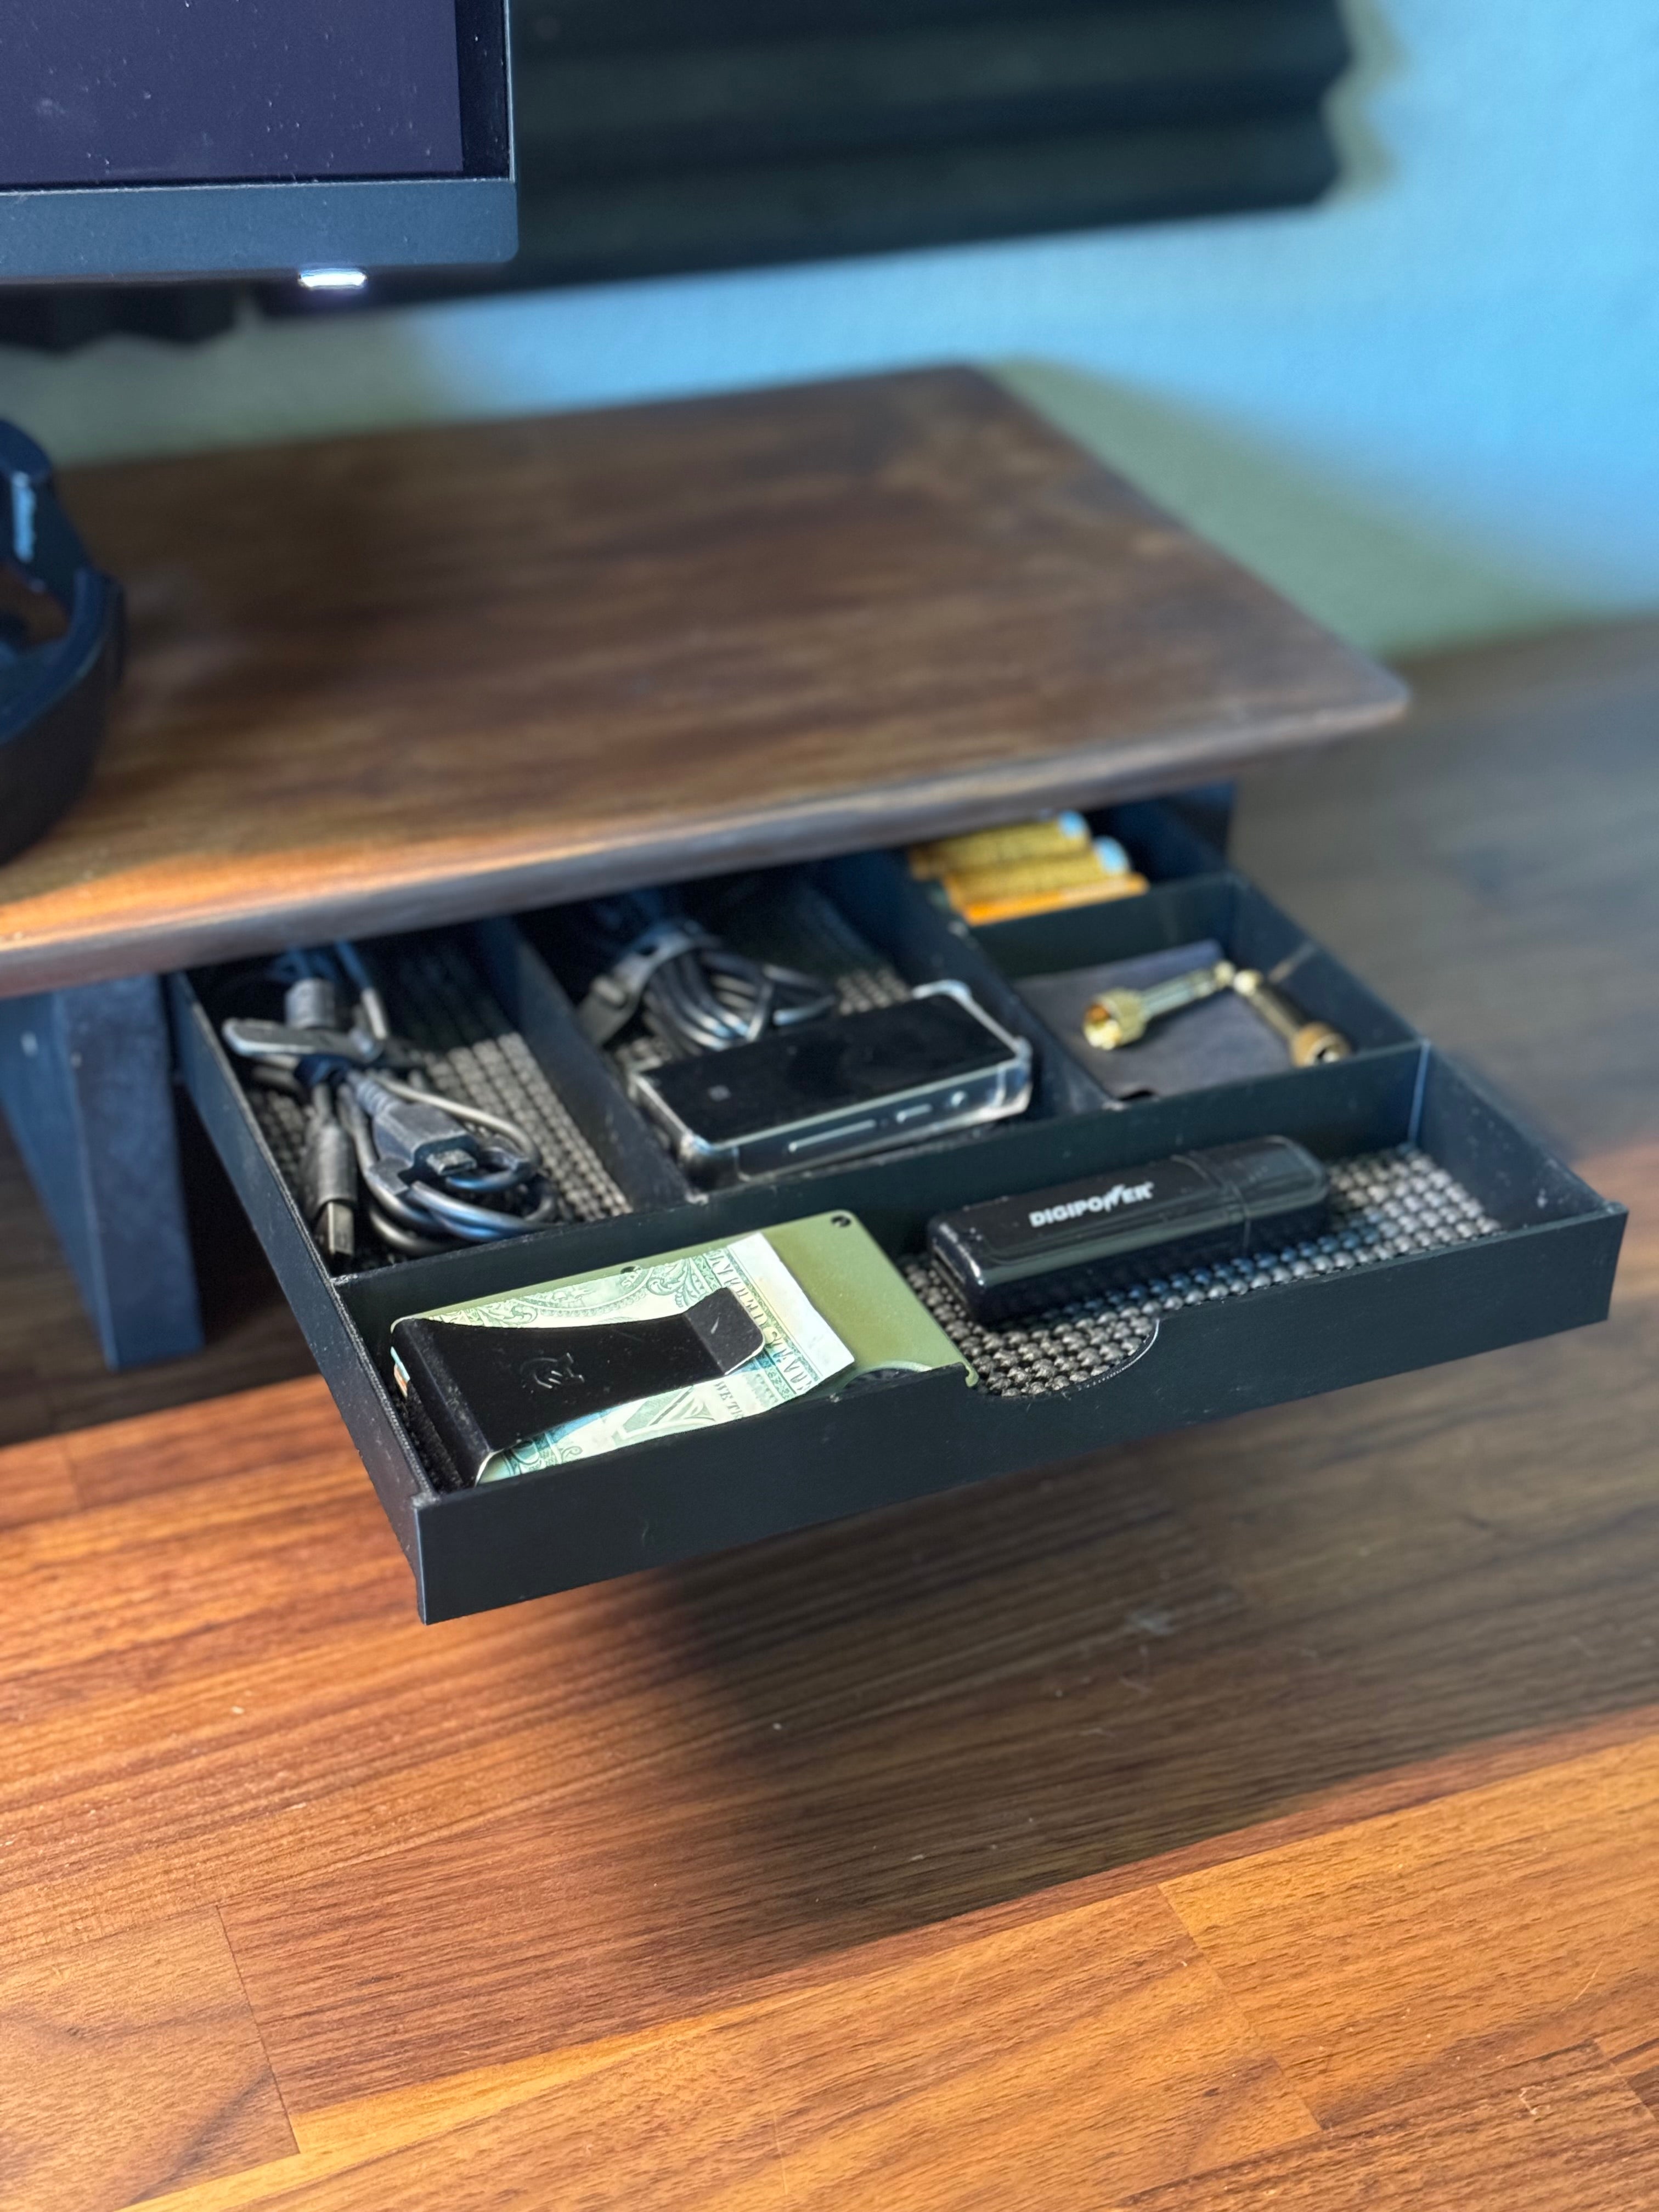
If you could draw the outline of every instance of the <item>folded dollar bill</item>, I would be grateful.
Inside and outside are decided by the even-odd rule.
[[[549,1428],[545,1433],[486,1461],[476,1479],[489,1481],[590,1458],[657,1437],[681,1435],[740,1419],[798,1398],[854,1364],[854,1355],[817,1311],[764,1235],[757,1232],[723,1245],[635,1262],[615,1270],[559,1280],[440,1310],[420,1319],[501,1329],[545,1329],[645,1321],[690,1311],[719,1291],[733,1296],[760,1331],[761,1349],[733,1370],[680,1389],[659,1392]],[[411,1378],[397,1355],[394,1333],[394,1364],[400,1386],[408,1392]]]

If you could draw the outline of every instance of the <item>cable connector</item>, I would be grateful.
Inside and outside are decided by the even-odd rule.
[[[351,1140],[330,1109],[325,1090],[310,1115],[300,1171],[301,1194],[305,1212],[325,1258],[333,1267],[349,1267],[356,1256],[356,1212],[359,1196],[357,1158]]]
[[[358,1074],[349,1079],[358,1101],[369,1117],[376,1152],[422,1178],[441,1182],[457,1175],[466,1175],[485,1165],[483,1148],[478,1139],[439,1103],[428,1103],[393,1091],[370,1074]]]

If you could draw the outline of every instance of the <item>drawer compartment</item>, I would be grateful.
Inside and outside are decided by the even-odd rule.
[[[1523,1130],[1482,1085],[1413,1035],[1316,947],[1297,957],[1296,989],[1353,1037],[1352,1058],[1113,1107],[1052,1038],[1038,1047],[1055,1072],[1030,1115],[913,1152],[692,1195],[629,1104],[607,1062],[581,1036],[542,950],[555,923],[537,916],[378,949],[380,959],[435,961],[450,980],[448,1050],[516,1067],[521,1085],[551,1100],[586,1164],[577,1216],[529,1236],[329,1274],[296,1201],[278,1122],[240,1080],[215,1024],[223,971],[172,979],[183,1076],[291,1301],[414,1569],[422,1616],[431,1621],[671,1561],[1118,1443],[1590,1322],[1606,1314],[1624,1218]],[[390,1374],[389,1331],[402,1316],[837,1209],[860,1219],[967,1354],[978,1381],[950,1368],[903,1375],[842,1396],[825,1390],[753,1419],[470,1489],[442,1488],[410,1437]],[[1181,1151],[1274,1133],[1296,1138],[1329,1164],[1335,1196],[1326,1232],[1263,1260],[1159,1277],[990,1333],[973,1328],[926,1266],[925,1227],[938,1212],[1120,1170]],[[908,982],[954,971],[997,1012],[1021,975],[1207,935],[1267,963],[1302,945],[1292,923],[1195,848],[1181,874],[1139,899],[972,935],[935,910],[884,854],[824,865],[812,878]]]
[[[1077,1017],[1090,990],[1055,981],[1125,963],[1124,980],[1144,983],[1154,973],[1176,970],[1217,954],[1267,977],[1304,1018],[1334,1028],[1358,1056],[1416,1042],[1410,1027],[1253,884],[1224,869],[1152,887],[1140,896],[969,932],[977,957],[997,979],[988,990],[1005,992],[1054,1055],[1068,1060],[1091,1088],[1126,1105],[1138,1103],[1128,1054],[1093,1053],[1084,1040]],[[1288,1059],[1279,1041],[1245,1006],[1223,995],[1244,1046],[1243,1063],[1231,1079],[1282,1073]],[[1181,1090],[1208,1087],[1202,1051],[1181,1075],[1179,1054],[1169,1056],[1166,1041],[1188,1023],[1203,1023],[1218,1001],[1179,1016],[1158,1034],[1158,1068],[1174,1066]]]

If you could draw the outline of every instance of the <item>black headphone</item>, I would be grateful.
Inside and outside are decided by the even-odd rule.
[[[104,729],[108,698],[121,677],[125,648],[125,605],[119,585],[96,568],[55,496],[51,464],[44,452],[18,428],[0,420],[0,563],[11,568],[32,591],[52,597],[68,619],[64,634],[45,643],[32,644],[26,623],[0,611],[0,861],[10,859],[40,837],[79,796],[88,778]]]

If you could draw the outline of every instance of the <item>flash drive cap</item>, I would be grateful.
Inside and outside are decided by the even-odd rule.
[[[1251,1235],[1245,1250],[1256,1250],[1264,1241],[1276,1245],[1284,1242],[1283,1223],[1286,1216],[1316,1209],[1328,1198],[1328,1176],[1323,1165],[1300,1144],[1279,1135],[1209,1149],[1195,1156],[1210,1173],[1237,1194]]]

